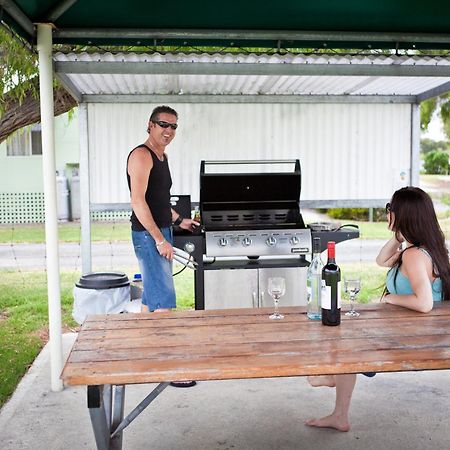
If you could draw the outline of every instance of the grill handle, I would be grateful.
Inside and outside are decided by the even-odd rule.
[[[300,173],[300,163],[299,159],[295,159],[289,160],[290,159],[286,160],[202,160],[200,164],[200,174],[205,174],[205,165],[236,165],[240,164],[244,165],[267,164],[295,164],[294,173]]]

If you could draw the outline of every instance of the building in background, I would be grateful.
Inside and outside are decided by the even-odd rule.
[[[42,165],[42,153],[40,123],[18,130],[5,141],[0,144],[0,223],[27,223],[44,221],[44,203]],[[77,112],[76,108],[71,118],[66,114],[56,117],[55,122],[56,163],[58,173],[58,203],[59,215],[62,220],[66,220],[72,217],[69,193],[73,177],[76,177],[79,158],[78,127]]]

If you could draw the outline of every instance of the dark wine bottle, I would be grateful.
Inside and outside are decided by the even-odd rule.
[[[337,265],[335,259],[335,242],[331,241],[327,243],[328,257],[327,264],[323,267],[322,274],[322,279],[324,282],[324,291],[322,294],[322,325],[335,326],[340,325],[341,299],[341,285],[340,287],[341,276],[340,269]]]

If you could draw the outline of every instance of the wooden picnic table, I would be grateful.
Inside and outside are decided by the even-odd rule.
[[[450,369],[450,302],[437,303],[428,315],[385,304],[359,306],[360,317],[352,318],[342,315],[341,325],[337,327],[323,326],[320,321],[309,321],[304,307],[280,308],[285,318],[279,321],[269,320],[271,309],[263,308],[169,312],[153,314],[129,314],[89,316],[83,325],[63,370],[62,379],[66,385],[88,385],[88,404],[98,449],[121,448],[123,429],[173,380],[219,380],[371,372],[387,372],[442,369]],[[123,401],[125,386],[133,383],[160,383],[127,418],[123,419]]]

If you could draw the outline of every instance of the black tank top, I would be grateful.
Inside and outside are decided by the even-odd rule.
[[[172,225],[172,219],[170,199],[170,189],[172,185],[172,181],[166,155],[165,154],[162,162],[153,151],[147,145],[142,144],[131,151],[127,159],[127,170],[126,170],[128,186],[131,192],[130,177],[128,173],[128,161],[131,154],[136,148],[144,147],[148,150],[153,160],[153,166],[149,176],[145,197],[146,202],[150,210],[156,224],[159,228],[168,227]],[[144,231],[145,229],[138,219],[133,210],[130,221],[131,219],[132,230],[137,231]]]

